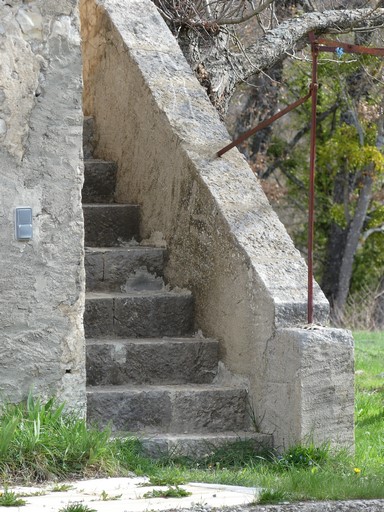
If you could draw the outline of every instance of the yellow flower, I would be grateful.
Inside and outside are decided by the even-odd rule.
[[[361,473],[361,469],[356,467],[354,469],[354,473],[357,475]]]

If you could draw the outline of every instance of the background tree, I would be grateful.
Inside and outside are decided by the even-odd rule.
[[[350,0],[154,0],[176,36],[187,59],[222,117],[227,119],[228,107],[236,89],[244,89],[240,99],[241,112],[232,123],[232,130],[235,135],[271,116],[281,105],[306,93],[310,82],[309,69],[305,67],[308,33],[339,35],[361,44],[369,44],[384,22],[384,1]],[[319,125],[318,134],[319,144],[317,186],[317,272],[322,286],[332,305],[335,319],[343,312],[350,288],[357,292],[363,281],[361,268],[367,269],[367,260],[377,252],[377,242],[383,235],[380,198],[382,187],[382,109],[377,84],[381,82],[381,66],[364,59],[345,60],[338,64],[324,65],[321,72],[327,76],[328,85],[320,91]],[[275,137],[273,127],[261,133],[242,148],[255,171],[262,179],[284,175],[284,188],[297,208],[306,209],[300,200],[306,185],[308,150],[303,144],[309,132],[307,112],[304,107],[296,118],[296,129],[285,130],[289,138]],[[381,263],[377,272],[368,271],[371,286],[380,282],[384,270]],[[301,229],[296,237],[300,246]],[[300,67],[294,64],[297,60],[305,65]]]

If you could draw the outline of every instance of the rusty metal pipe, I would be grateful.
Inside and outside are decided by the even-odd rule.
[[[311,123],[310,146],[310,175],[309,198],[308,221],[308,289],[307,312],[308,324],[313,324],[313,257],[314,235],[314,219],[315,197],[315,174],[316,152],[316,132],[317,124],[316,120],[317,108],[318,80],[318,56],[319,50],[316,42],[311,42],[312,58],[312,63],[311,106]]]
[[[270,118],[262,122],[255,127],[249,130],[236,139],[231,143],[221,149],[217,152],[217,156],[220,157],[228,151],[234,147],[242,143],[248,138],[259,131],[267,127],[275,121],[302,104],[310,98],[312,94],[311,89],[308,94],[280,111]]]

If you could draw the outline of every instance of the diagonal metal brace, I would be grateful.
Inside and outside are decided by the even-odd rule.
[[[312,84],[310,87],[309,93],[305,96],[299,99],[285,108],[280,111],[270,118],[262,122],[255,127],[249,130],[243,134],[238,138],[217,152],[217,156],[220,157],[228,151],[234,147],[239,145],[245,140],[254,134],[263,129],[267,127],[275,121],[296,108],[305,102],[311,97],[312,93]]]

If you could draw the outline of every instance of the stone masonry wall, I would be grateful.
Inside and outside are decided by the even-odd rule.
[[[94,116],[96,130],[95,139],[97,156],[116,161],[118,165],[118,201],[141,204],[143,237],[155,239],[161,236],[167,241],[169,256],[166,272],[171,285],[192,289],[196,302],[196,328],[220,341],[220,354],[226,368],[248,383],[250,404],[254,412],[255,425],[261,432],[274,433],[275,447],[283,447],[312,436],[315,441],[329,440],[351,447],[353,442],[353,341],[349,333],[322,328],[314,333],[296,326],[306,322],[306,266],[264,195],[258,182],[237,149],[218,159],[214,153],[228,142],[228,134],[187,64],[176,42],[150,0],[81,0],[81,12],[84,62],[84,114]],[[315,317],[318,322],[326,322],[328,305],[317,284],[315,290]],[[223,379],[229,374],[223,370]]]
[[[82,170],[81,147],[82,142],[81,61],[77,0],[0,0],[0,256],[1,262],[0,285],[0,392],[2,400],[17,401],[24,399],[31,389],[44,396],[56,395],[70,406],[85,410],[85,363],[82,318],[84,302],[83,225],[81,204]],[[33,208],[33,240],[21,242],[15,239],[14,209],[23,206]]]

